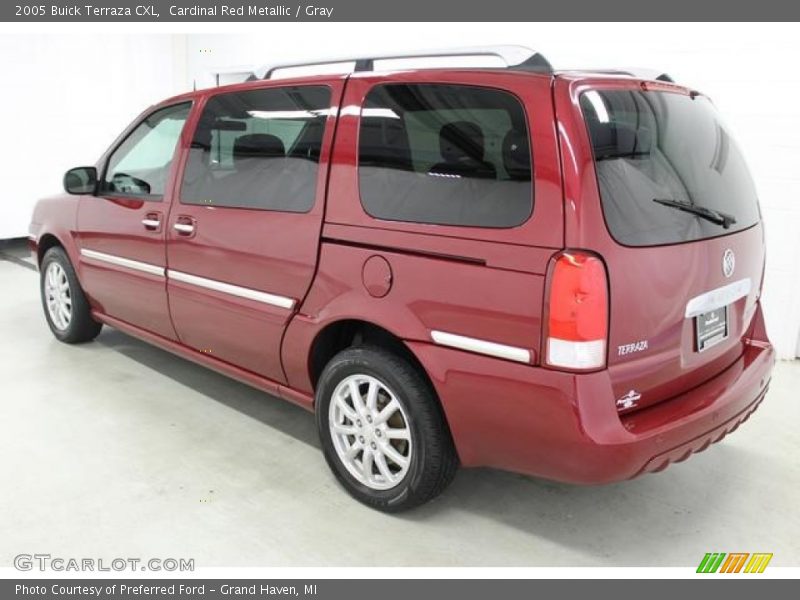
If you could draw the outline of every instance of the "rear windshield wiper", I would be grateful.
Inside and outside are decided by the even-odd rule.
[[[729,229],[731,225],[736,223],[735,217],[729,214],[719,211],[681,201],[670,199],[666,199],[654,198],[653,201],[657,203],[696,215],[713,223],[720,225],[725,229]]]

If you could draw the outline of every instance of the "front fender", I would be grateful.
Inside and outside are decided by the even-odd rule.
[[[50,235],[64,248],[77,273],[79,269],[79,249],[77,245],[77,219],[79,200],[79,196],[61,194],[41,199],[37,202],[34,208],[29,229],[29,238],[32,248],[38,250],[44,242],[47,247],[47,240]],[[38,266],[39,255],[36,256]]]

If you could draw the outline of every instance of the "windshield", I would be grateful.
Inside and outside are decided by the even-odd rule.
[[[631,246],[645,246],[685,242],[723,235],[748,228],[759,221],[759,213],[755,188],[740,151],[708,99],[702,96],[631,89],[609,91],[593,90],[581,95],[581,105],[593,147],[596,170],[605,219],[612,235],[620,243]]]

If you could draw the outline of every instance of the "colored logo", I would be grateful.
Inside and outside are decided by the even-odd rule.
[[[699,573],[763,573],[773,556],[773,553],[706,553],[699,565],[696,572]]]

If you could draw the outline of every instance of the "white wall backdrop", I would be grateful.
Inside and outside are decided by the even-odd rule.
[[[745,152],[758,186],[768,237],[768,262],[764,298],[770,334],[782,358],[793,358],[800,349],[800,73],[794,64],[800,55],[800,28],[795,24],[491,24],[433,24],[262,23],[213,27],[224,34],[207,33],[212,25],[183,26],[184,33],[172,35],[3,36],[0,40],[0,56],[6,92],[0,96],[0,107],[6,117],[6,138],[14,144],[0,144],[3,165],[13,165],[11,180],[6,182],[0,222],[0,238],[25,234],[30,207],[37,196],[59,190],[62,171],[71,166],[94,161],[105,146],[138,111],[159,98],[193,88],[214,85],[213,72],[238,70],[263,64],[351,54],[365,54],[439,47],[496,44],[523,44],[542,51],[556,68],[650,67],[665,70],[678,81],[709,94],[727,119]]]
[[[0,117],[3,121],[0,148],[0,164],[4,165],[0,219],[0,239],[26,235],[32,207],[37,198],[61,191],[63,173],[70,167],[94,163],[119,132],[143,109],[166,96],[185,89],[185,37],[168,35],[105,35],[1,34],[0,39],[0,76],[3,82],[0,98]]]

